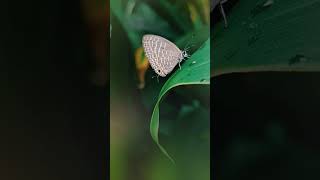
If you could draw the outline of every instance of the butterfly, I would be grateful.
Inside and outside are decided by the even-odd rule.
[[[158,35],[147,34],[142,37],[142,43],[145,54],[150,64],[153,69],[159,76],[164,77],[168,75],[174,69],[177,64],[178,64],[181,69],[180,62],[189,56],[186,51],[187,50],[180,50],[175,44],[168,40]]]

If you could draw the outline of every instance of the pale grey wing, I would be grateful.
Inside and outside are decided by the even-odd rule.
[[[145,35],[143,38],[143,44],[146,54],[147,57],[150,63],[150,64],[157,74],[158,74],[163,77],[170,73],[179,62],[179,61],[181,57],[181,53],[180,49],[171,42],[168,40],[159,36],[153,35]]]
[[[163,77],[167,75],[163,72],[161,70],[157,53],[157,43],[155,39],[152,35],[144,35],[142,41],[143,46],[145,53],[146,56],[151,66],[155,72],[159,75]]]
[[[179,62],[182,57],[181,56],[181,51],[172,43],[167,40],[165,41],[167,41],[164,46],[163,49],[160,60],[162,60],[161,62],[164,66],[164,72],[167,74],[169,74],[175,67]]]

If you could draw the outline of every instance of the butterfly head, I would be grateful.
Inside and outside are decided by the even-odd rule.
[[[187,52],[187,50],[185,50],[181,51],[181,53],[180,62],[185,59],[190,57],[190,56]]]
[[[186,50],[183,50],[182,53],[183,58],[188,57],[189,56]]]

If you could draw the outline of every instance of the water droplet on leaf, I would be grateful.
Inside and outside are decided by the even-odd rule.
[[[274,2],[273,0],[268,0],[262,5],[265,7],[271,6]]]
[[[251,15],[254,17],[262,12],[271,6],[274,2],[273,0],[266,0],[265,2],[260,4],[256,5],[254,9],[251,10]]]
[[[293,57],[289,59],[289,65],[293,65],[299,63],[305,62],[309,59],[307,57],[301,54],[298,54]]]
[[[196,61],[193,61],[188,65],[191,66],[193,65],[196,64]]]

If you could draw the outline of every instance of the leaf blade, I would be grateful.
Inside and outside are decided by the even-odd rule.
[[[213,63],[211,67],[211,76],[217,76],[223,74],[239,72],[276,71],[320,71],[320,50],[319,46],[320,38],[317,33],[320,31],[320,26],[317,20],[320,16],[320,0],[315,0],[304,3],[298,0],[286,1],[275,1],[267,7],[263,8],[263,4],[255,4],[248,0],[243,0],[236,5],[228,16],[229,27],[225,30],[222,23],[218,24],[213,31],[213,38],[214,44],[212,45]],[[297,59],[301,55],[301,60]],[[292,59],[296,59],[293,63]]]
[[[166,150],[160,143],[159,138],[159,117],[160,111],[159,106],[161,101],[163,97],[167,92],[175,87],[185,85],[210,85],[210,39],[208,39],[190,58],[187,62],[182,65],[182,69],[175,72],[166,82],[163,86],[160,92],[151,117],[150,127],[150,131],[152,138],[156,143],[162,152],[174,163],[173,159]]]

